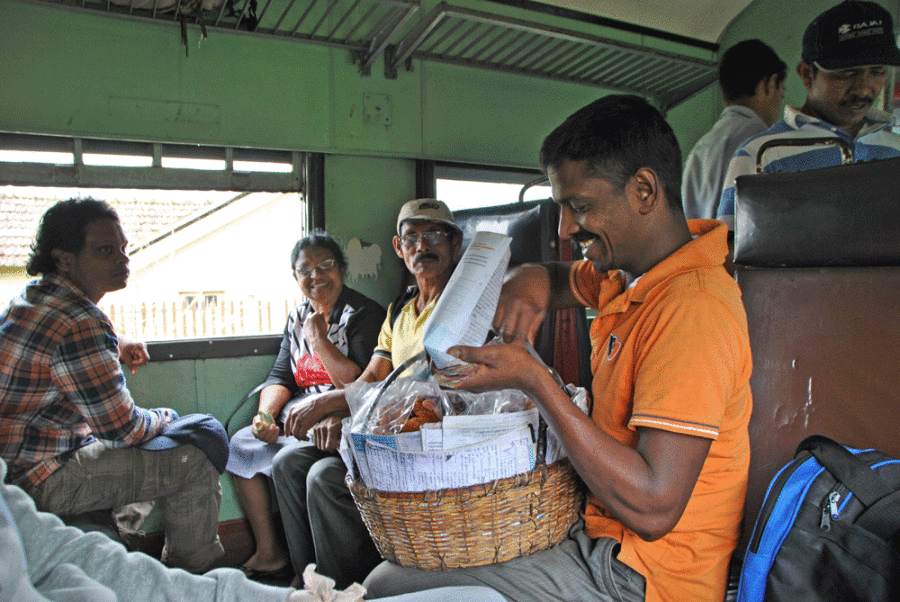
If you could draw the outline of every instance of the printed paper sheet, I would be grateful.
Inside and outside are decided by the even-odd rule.
[[[455,345],[481,346],[485,343],[496,309],[503,281],[510,257],[510,237],[496,232],[477,232],[462,257],[424,327],[424,346],[437,368],[442,369],[452,366],[465,365],[461,361],[447,354],[446,350]]]
[[[482,443],[452,450],[437,452],[401,452],[373,440],[365,440],[365,452],[372,485],[368,486],[387,491],[412,492],[469,486],[515,475],[533,469],[535,464],[535,449],[529,428],[523,427]]]

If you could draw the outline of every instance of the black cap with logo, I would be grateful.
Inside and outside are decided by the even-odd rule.
[[[833,70],[868,65],[900,65],[900,54],[893,30],[893,21],[889,12],[874,1],[847,0],[817,16],[807,28],[802,41],[802,59],[809,64],[817,63],[822,69]]]

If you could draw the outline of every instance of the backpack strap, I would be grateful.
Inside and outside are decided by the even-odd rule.
[[[885,483],[878,473],[870,469],[869,465],[863,461],[841,444],[831,439],[821,435],[811,435],[805,439],[798,445],[795,455],[803,451],[809,451],[823,467],[829,471],[834,477],[850,489],[860,502],[868,508],[886,496],[893,492],[895,488]]]
[[[897,490],[884,497],[867,509],[857,517],[855,524],[887,540],[891,539],[900,533],[900,490]]]
[[[390,325],[392,329],[394,325],[406,304],[418,294],[419,290],[417,285],[411,285],[392,303],[390,315]]]

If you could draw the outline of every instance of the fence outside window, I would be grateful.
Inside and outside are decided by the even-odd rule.
[[[109,317],[117,333],[137,340],[169,340],[282,333],[289,312],[305,299],[270,299],[244,298],[225,300],[209,303],[203,301],[187,304],[183,300],[131,303],[107,303],[101,300],[99,306]]]

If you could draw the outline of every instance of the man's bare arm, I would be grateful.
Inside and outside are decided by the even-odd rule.
[[[523,340],[533,341],[537,331],[548,311],[582,306],[570,289],[568,278],[571,263],[549,263],[545,264],[524,264],[515,268],[508,273],[504,283],[494,320],[494,328],[506,341]]]
[[[677,524],[687,504],[711,444],[710,440],[656,429],[639,428],[639,444],[634,448],[625,445],[603,431],[586,415],[571,402],[567,395],[527,352],[518,345],[499,345],[479,348],[457,347],[452,350],[461,360],[479,364],[478,370],[464,383],[467,388],[479,389],[520,388],[529,392],[538,404],[542,415],[563,443],[575,468],[590,490],[611,513],[627,527],[646,540],[654,540],[665,535]]]

